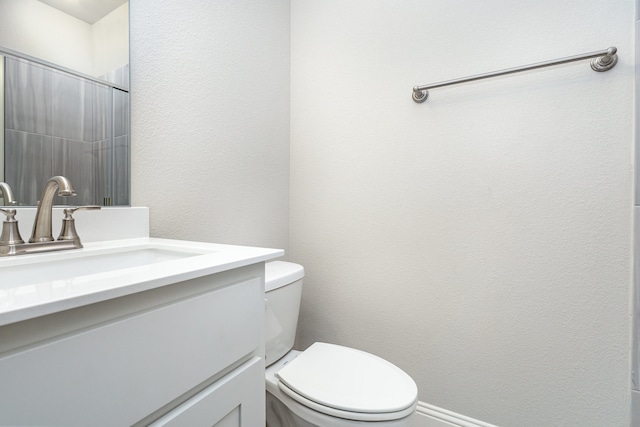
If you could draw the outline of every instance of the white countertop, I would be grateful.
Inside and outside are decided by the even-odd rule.
[[[187,280],[273,259],[284,255],[284,250],[151,238],[130,239],[87,243],[80,249],[49,252],[38,254],[0,257],[0,326],[144,291]],[[162,259],[145,265],[131,266],[110,265],[103,269],[103,265],[97,267],[95,274],[92,270],[75,273],[73,265],[65,268],[66,264],[74,264],[87,270],[87,265],[95,265],[111,255],[142,249],[148,249],[176,253],[183,252],[189,256],[173,259]],[[21,273],[17,268],[36,278],[22,280]],[[50,267],[55,274],[46,273]],[[113,261],[104,261],[105,265]]]

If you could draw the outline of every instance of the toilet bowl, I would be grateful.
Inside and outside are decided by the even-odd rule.
[[[302,352],[293,350],[299,310],[304,270],[301,265],[280,261],[266,263],[266,393],[266,415],[268,427],[363,427],[369,425],[377,427],[409,427],[417,402],[417,386],[410,376],[388,361],[369,353],[339,345],[317,342]]]

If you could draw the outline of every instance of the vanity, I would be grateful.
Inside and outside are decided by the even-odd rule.
[[[99,27],[88,24],[68,26],[68,9],[58,11],[40,2],[5,2],[0,4],[0,23],[4,29],[0,47],[0,181],[14,187],[0,186],[0,218],[20,230],[24,243],[12,231],[0,259],[0,426],[181,426],[264,427],[264,263],[283,254],[280,250],[168,240],[149,238],[148,209],[110,207],[130,204],[130,159],[128,3],[101,14]],[[77,225],[84,248],[68,250],[62,245],[75,244],[72,233],[61,242],[39,241],[52,231],[30,231],[36,215],[38,196],[47,179],[59,175],[69,176],[79,193],[75,200],[67,200],[68,194],[51,195],[46,204],[47,210],[54,204],[102,205],[101,212],[78,212]],[[53,208],[54,238],[66,217],[62,209]],[[47,249],[57,245],[61,251],[36,253],[34,244]],[[87,33],[93,34],[90,52],[86,45]],[[49,217],[38,222],[49,224]]]
[[[283,254],[281,250],[139,237],[86,242],[82,249],[0,258],[0,425],[129,426],[183,426],[252,427],[264,425],[264,263]]]

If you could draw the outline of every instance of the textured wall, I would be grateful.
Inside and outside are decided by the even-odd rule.
[[[345,344],[376,353],[400,365],[417,380],[422,401],[500,426],[629,426],[629,306],[631,241],[633,98],[633,0],[444,2],[433,0],[296,0],[292,1],[291,194],[290,259],[305,265],[306,274],[298,342],[301,349],[318,340]],[[613,71],[595,74],[586,62],[434,90],[425,104],[415,104],[410,98],[412,86],[603,49],[612,45],[619,47],[620,61]]]
[[[289,2],[285,0],[264,2],[247,0],[224,2],[204,0],[161,1],[139,0],[130,3],[132,142],[132,204],[150,206],[151,236],[286,248],[288,243],[289,149]]]
[[[640,169],[636,166],[640,164],[640,136],[636,130],[635,139],[635,183],[634,224],[636,224],[634,231],[634,281],[633,304],[633,311],[632,372],[632,426],[640,425],[640,231],[637,226],[640,222],[640,187],[638,184],[640,181]],[[635,82],[640,81],[640,0],[636,0],[636,7],[635,38],[635,53],[636,67]],[[640,90],[636,82],[635,95],[635,119],[636,129],[640,121]]]

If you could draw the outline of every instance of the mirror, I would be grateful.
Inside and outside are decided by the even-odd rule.
[[[6,182],[11,188],[18,206],[35,206],[47,179],[55,175],[64,175],[70,179],[78,195],[72,198],[57,197],[54,203],[66,205],[130,205],[129,100],[128,1],[121,0],[0,0],[0,127],[0,182]],[[0,205],[8,205],[0,191]]]

